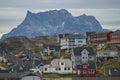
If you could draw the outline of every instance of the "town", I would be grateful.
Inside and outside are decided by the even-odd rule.
[[[12,52],[7,51],[4,45],[2,44],[1,43],[0,50],[0,78],[5,76],[1,75],[4,73],[11,73],[9,74],[16,73],[39,73],[42,77],[49,78],[53,77],[51,78],[67,77],[71,77],[75,76],[80,77],[98,77],[102,76],[119,77],[120,75],[120,30],[115,30],[117,31],[101,32],[98,33],[94,32],[86,32],[86,34],[82,35],[78,33],[74,33],[60,34],[55,35],[56,40],[52,39],[51,40],[53,41],[47,41],[46,44],[42,43],[37,43],[38,47],[33,49],[29,47],[28,49],[22,49],[16,54],[15,54]],[[47,43],[52,42],[58,43],[56,44],[47,44]]]

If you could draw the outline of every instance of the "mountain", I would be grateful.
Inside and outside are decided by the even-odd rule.
[[[93,31],[100,32],[104,31],[101,26],[99,22],[98,22],[94,16],[88,16],[84,14],[80,16],[75,17],[71,15],[71,12],[70,14],[67,10],[63,9],[60,9],[62,10],[52,10],[44,12],[36,13],[32,13],[29,11],[27,11],[27,14],[23,22],[19,25],[18,26],[18,27],[13,29],[12,31],[7,34],[3,35],[1,40],[3,40],[9,37],[16,36],[25,36],[30,38],[32,37],[41,36],[57,34],[62,33],[84,33],[90,31],[88,32]]]

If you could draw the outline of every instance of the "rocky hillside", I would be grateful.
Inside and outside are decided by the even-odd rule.
[[[0,50],[1,52],[4,51],[16,53],[26,50],[35,51],[33,50],[37,49],[41,48],[41,44],[57,44],[56,41],[56,37],[54,36],[44,36],[33,38],[29,38],[22,36],[14,36],[16,37],[11,37],[4,40],[0,43]]]

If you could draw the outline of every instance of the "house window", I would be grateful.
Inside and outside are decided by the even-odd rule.
[[[47,71],[47,68],[45,68],[45,71]]]
[[[83,68],[87,68],[87,66],[85,65],[83,65]]]
[[[84,57],[83,58],[84,60]]]
[[[63,61],[61,64],[62,65],[64,65]]]
[[[65,67],[64,70],[67,70]]]
[[[61,70],[61,68],[58,69]]]
[[[94,70],[91,70],[91,73],[94,73]]]
[[[83,74],[86,74],[87,71],[85,70],[83,70]]]
[[[78,43],[82,43],[82,41],[78,41]]]
[[[70,70],[70,68],[67,69]]]

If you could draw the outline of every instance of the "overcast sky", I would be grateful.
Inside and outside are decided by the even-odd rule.
[[[18,26],[24,19],[26,15],[27,10],[28,10],[34,13],[42,12],[44,11],[58,9],[66,9],[74,16],[78,16],[84,14],[88,15],[92,15],[95,16],[98,21],[99,21],[103,28],[107,29],[114,30],[120,29],[120,0],[0,0],[0,32],[4,33],[4,34],[9,32],[14,28]]]

